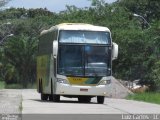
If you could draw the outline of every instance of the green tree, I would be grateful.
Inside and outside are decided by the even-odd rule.
[[[0,0],[0,7],[2,7],[11,0]]]
[[[37,47],[37,39],[35,38],[31,38],[22,34],[22,35],[15,37],[7,43],[4,49],[5,51],[5,56],[8,62],[9,63],[13,66],[14,66],[17,72],[18,72],[19,78],[20,83],[26,88],[27,87],[27,83],[31,82],[32,84],[35,80],[35,74],[36,62],[35,62]]]

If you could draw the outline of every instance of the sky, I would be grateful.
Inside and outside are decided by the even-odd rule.
[[[88,7],[92,4],[91,3],[89,0],[11,0],[5,7],[9,8],[12,7],[19,8],[23,8],[23,7],[27,9],[32,8],[46,8],[50,11],[54,12],[58,12],[62,11],[66,9],[65,6],[68,5],[74,5],[79,8]],[[110,3],[117,1],[115,0],[105,0],[105,2]]]

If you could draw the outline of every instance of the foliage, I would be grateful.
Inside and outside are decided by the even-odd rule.
[[[38,41],[38,37],[41,31],[57,24],[65,22],[69,22],[88,23],[96,25],[106,26],[111,30],[112,34],[113,41],[119,45],[119,58],[113,62],[113,75],[118,78],[126,80],[131,80],[140,79],[142,84],[149,84],[154,88],[160,85],[160,64],[159,60],[160,56],[160,38],[159,34],[160,28],[160,11],[159,7],[160,2],[157,0],[152,1],[148,0],[120,0],[114,3],[110,4],[105,3],[103,0],[89,0],[92,2],[92,6],[85,8],[78,8],[75,6],[66,6],[66,10],[58,13],[54,13],[50,12],[46,9],[31,9],[27,10],[23,8],[12,8],[1,12],[0,17],[0,22],[1,24],[7,21],[12,22],[12,25],[5,27],[9,29],[4,29],[0,28],[0,38],[2,38],[6,35],[10,33],[14,33],[14,36],[10,37],[2,48],[0,56],[0,78],[4,80],[8,83],[23,83],[23,87],[27,87],[27,83],[35,82],[36,70],[36,57]],[[133,12],[142,15],[150,24],[152,28],[143,29],[142,31],[141,24],[141,19],[133,16]]]
[[[148,92],[144,93],[139,93],[131,95],[128,96],[127,99],[134,100],[142,101],[147,102],[153,103],[160,104],[160,93],[151,92]]]
[[[2,7],[11,0],[0,0],[0,7]]]
[[[15,37],[10,41],[8,42],[4,48],[6,60],[12,65],[14,66],[18,73],[19,79],[18,81],[25,87],[27,87],[27,81],[32,83],[35,78],[35,74],[32,73],[35,73],[35,67],[36,69],[35,62],[35,57],[37,49],[37,40],[36,38],[32,38],[28,36],[24,36],[22,33],[22,35]]]
[[[7,84],[5,85],[5,89],[23,89],[24,87],[20,84],[16,84],[18,83],[14,84]]]
[[[160,17],[160,2],[157,0],[129,0],[131,1],[125,0],[121,0],[120,5],[127,8],[128,9],[133,13],[135,13],[139,14],[143,16],[148,20],[156,19],[157,21]]]
[[[4,89],[5,87],[5,82],[4,81],[0,81],[0,89]]]
[[[155,63],[152,69],[151,75],[153,79],[153,80],[157,86],[160,86],[160,74],[159,76],[160,72],[160,60],[156,62]]]

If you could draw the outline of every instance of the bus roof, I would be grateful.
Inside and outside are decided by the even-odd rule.
[[[89,24],[81,23],[61,23],[63,24],[59,24],[55,26],[54,26],[47,30],[43,30],[41,33],[41,34],[45,34],[47,32],[51,31],[55,29],[62,30],[78,30],[93,31],[105,31],[110,32],[110,31],[107,27],[97,26]]]
[[[90,24],[78,23],[63,23],[56,26],[59,30],[86,30],[89,31],[87,30],[92,31],[108,31],[110,30],[106,27],[96,26]]]

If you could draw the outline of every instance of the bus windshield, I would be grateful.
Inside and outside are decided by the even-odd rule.
[[[111,43],[110,34],[109,32],[101,31],[80,31],[76,30],[78,31],[72,30],[62,30],[61,32],[60,30],[60,35],[59,42],[62,43],[81,43],[96,44],[109,44]]]
[[[110,66],[110,56],[109,47],[105,46],[98,46],[80,45],[66,45],[64,44],[59,46],[58,69],[58,74],[72,76],[106,76],[110,75],[111,71]]]

